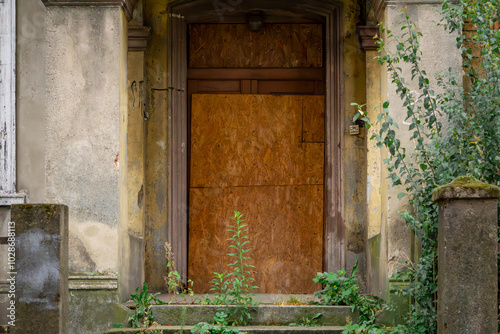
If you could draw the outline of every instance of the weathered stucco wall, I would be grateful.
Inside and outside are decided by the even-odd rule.
[[[145,208],[146,212],[145,225],[145,278],[152,289],[159,290],[164,289],[164,282],[163,278],[166,274],[166,265],[164,247],[164,243],[167,239],[167,188],[168,166],[167,154],[168,150],[167,131],[167,97],[168,93],[167,74],[167,21],[168,15],[166,11],[168,0],[150,0],[144,2],[144,25],[151,27],[151,35],[150,46],[145,53],[145,72],[148,88],[148,101],[146,107],[150,117],[147,123],[146,144],[145,189]]]
[[[67,204],[70,209],[69,227],[70,235],[70,272],[90,272],[113,273],[118,269],[117,253],[118,249],[119,189],[119,165],[124,162],[119,157],[125,147],[120,145],[120,116],[125,114],[127,106],[126,87],[126,70],[122,55],[126,50],[126,20],[119,7],[69,7],[47,7],[46,50],[46,125],[45,132],[46,202]]]
[[[17,161],[17,190],[28,194],[28,199],[32,202],[44,202],[45,198],[45,143],[44,139],[45,113],[45,31],[46,9],[41,0],[17,0],[16,4],[17,10],[17,21],[16,84]]]
[[[127,78],[128,106],[127,123],[125,136],[126,144],[126,157],[127,171],[123,181],[126,185],[126,212],[120,221],[119,271],[120,293],[122,299],[127,299],[136,287],[140,286],[144,279],[144,204],[145,200],[144,181],[144,149],[145,123],[143,113],[144,98],[142,94],[144,87],[144,51],[133,51],[128,53]]]
[[[460,73],[461,56],[456,47],[456,36],[449,34],[436,24],[442,19],[438,12],[442,5],[416,5],[402,4],[397,6],[388,6],[385,15],[385,24],[393,31],[400,31],[402,10],[406,7],[406,12],[416,24],[418,29],[422,32],[423,36],[420,40],[421,49],[423,53],[422,58],[423,67],[429,75],[432,84],[435,88],[436,94],[439,90],[432,74],[439,72],[443,73],[450,68],[455,69],[456,75]],[[396,272],[399,266],[398,262],[410,254],[410,233],[398,211],[409,209],[408,203],[404,200],[398,200],[397,195],[403,191],[402,187],[389,187],[388,196],[387,235],[388,247],[387,251],[389,276]],[[391,82],[390,73],[386,73],[387,88],[387,98],[390,102],[390,111],[400,128],[398,134],[402,139],[402,144],[411,151],[414,145],[409,139],[412,133],[404,122],[406,115],[406,109],[403,105]],[[406,78],[411,78],[409,66],[402,66]],[[418,91],[418,82],[414,82],[411,86],[413,90]],[[395,44],[390,47],[395,48]]]
[[[393,187],[391,181],[387,180],[387,171],[382,161],[388,154],[385,150],[379,151],[372,142],[368,142],[368,156],[367,189],[370,199],[368,203],[368,238],[372,238],[372,243],[377,242],[379,246],[368,249],[370,259],[377,257],[377,263],[369,267],[371,277],[370,292],[386,296],[387,292],[387,279],[402,268],[399,262],[412,257],[411,248],[412,238],[408,228],[398,212],[411,209],[406,199],[400,200],[396,196],[405,190],[401,187]],[[449,34],[436,24],[441,18],[438,12],[441,4],[416,4],[411,1],[401,1],[399,5],[393,5],[387,6],[382,14],[380,21],[396,34],[401,31],[402,14],[408,14],[423,34],[419,44],[423,53],[422,60],[423,67],[427,72],[436,92],[439,91],[432,73],[447,71],[450,66],[459,77],[461,60],[460,55],[456,47],[456,36]],[[381,67],[380,83],[367,81],[368,100],[367,110],[372,120],[376,119],[377,111],[372,111],[374,106],[387,99],[390,103],[390,113],[398,124],[400,129],[397,133],[403,146],[407,148],[408,156],[413,149],[414,145],[410,140],[411,132],[405,123],[406,111],[386,68]],[[379,65],[369,60],[370,56],[367,53],[367,71],[378,71],[375,67]],[[411,74],[407,65],[399,64],[403,69],[404,76],[410,81]],[[412,83],[411,89],[418,91],[418,83]],[[378,127],[373,127],[370,132],[378,131]],[[377,100],[378,91],[381,97]],[[371,254],[372,250],[379,254]],[[376,237],[379,232],[381,237]],[[395,45],[389,46],[394,49]]]

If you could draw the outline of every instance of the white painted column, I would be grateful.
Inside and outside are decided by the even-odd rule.
[[[0,0],[0,206],[4,206],[17,203],[24,203],[24,195],[16,194],[16,132],[15,85],[16,33],[16,0]]]

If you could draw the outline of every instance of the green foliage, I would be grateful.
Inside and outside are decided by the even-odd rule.
[[[349,277],[344,270],[340,270],[336,273],[317,273],[317,277],[312,280],[323,285],[323,289],[314,293],[320,300],[319,304],[326,305],[346,305],[351,306],[352,310],[359,309],[359,323],[367,325],[373,324],[375,320],[375,313],[383,308],[383,302],[379,297],[370,295],[363,295],[359,294],[359,285],[355,276],[358,266],[357,260]]]
[[[237,328],[232,327],[228,327],[228,319],[229,315],[225,312],[217,312],[213,319],[213,323],[202,322],[195,325],[191,332],[191,333],[196,334],[234,334],[243,333]]]
[[[352,322],[347,324],[342,334],[383,334],[387,333],[396,334],[403,334],[407,333],[407,328],[403,326],[390,327],[386,327],[381,325],[375,324],[369,324],[365,323],[357,324],[353,324]]]
[[[211,282],[212,286],[210,290],[213,291],[215,296],[213,300],[210,301],[210,304],[217,305],[224,305],[228,304],[228,292],[229,286],[228,275],[225,273],[220,273],[214,272],[214,277]]]
[[[251,258],[247,253],[252,249],[246,248],[249,243],[249,235],[247,232],[247,225],[243,223],[242,214],[236,210],[232,219],[233,223],[230,226],[229,231],[233,232],[233,236],[228,239],[232,244],[228,247],[234,251],[227,254],[236,260],[228,265],[234,269],[227,274],[229,280],[227,293],[228,299],[228,304],[233,305],[231,309],[227,308],[229,316],[235,325],[246,325],[251,318],[251,309],[258,304],[253,300],[254,295],[251,291],[259,288],[251,284],[256,280],[253,278],[254,266],[248,263]]]
[[[167,262],[168,273],[166,277],[164,277],[168,293],[174,296],[174,298],[179,295],[185,299],[187,295],[191,296],[195,295],[192,289],[193,285],[193,280],[188,279],[185,285],[182,278],[175,266],[174,255],[171,246],[167,241],[164,246],[166,251],[165,255]]]
[[[300,299],[293,295],[292,294],[289,298],[282,302],[283,305],[300,305],[304,303],[300,300]]]
[[[150,306],[156,304],[165,304],[155,297],[160,293],[150,294],[148,290],[147,284],[145,281],[140,292],[138,287],[135,289],[135,294],[131,294],[131,300],[135,302],[135,311],[133,315],[129,317],[128,321],[130,322],[134,328],[144,327],[148,327],[152,324],[154,320],[150,310]]]
[[[208,298],[205,299],[206,304],[225,305],[224,312],[227,316],[226,322],[232,325],[247,325],[251,318],[252,320],[251,311],[257,304],[251,291],[257,289],[257,286],[252,285],[255,280],[253,277],[254,271],[254,266],[248,263],[251,259],[249,255],[251,249],[247,248],[250,243],[246,225],[241,212],[235,211],[234,216],[230,219],[233,221],[228,230],[234,234],[227,240],[230,242],[228,255],[234,258],[234,262],[227,264],[231,270],[227,273],[214,273],[211,291],[215,292],[215,297],[212,301]],[[225,322],[219,321],[219,326]],[[214,320],[217,325],[217,320]]]
[[[310,320],[309,317],[307,314],[297,323],[290,323],[289,326],[298,326],[309,327],[320,326],[319,321],[322,315],[322,313],[316,313]]]
[[[492,184],[500,184],[500,68],[500,33],[495,26],[498,16],[499,0],[473,1],[459,0],[457,4],[444,0],[442,10],[442,27],[457,36],[457,45],[464,59],[463,68],[467,77],[464,81],[468,89],[463,89],[460,81],[450,69],[431,78],[422,66],[422,54],[419,41],[422,36],[408,14],[404,13],[400,36],[382,27],[386,40],[379,39],[379,62],[387,67],[406,112],[404,133],[409,130],[413,147],[407,148],[403,146],[397,130],[399,126],[391,116],[389,102],[385,102],[376,118],[381,130],[371,138],[377,140],[377,147],[388,149],[389,157],[385,160],[393,186],[401,185],[404,191],[398,195],[399,200],[407,195],[413,212],[403,212],[402,217],[422,242],[422,253],[416,264],[408,263],[409,272],[398,274],[412,281],[404,293],[410,294],[415,302],[412,306],[405,330],[409,333],[436,333],[437,259],[437,206],[431,199],[432,192],[436,187],[447,184],[460,175],[471,175],[484,182]],[[462,34],[462,26],[467,22],[473,24],[478,31],[472,34]],[[363,107],[356,104],[358,117],[363,116],[370,125],[365,114],[359,111]],[[411,74],[407,77],[400,64],[404,64]],[[389,43],[395,45],[395,50],[388,47]]]
[[[320,304],[325,305],[353,305],[356,301],[359,295],[359,287],[357,283],[357,279],[355,276],[358,266],[357,260],[356,263],[352,270],[351,276],[348,277],[345,270],[340,270],[336,273],[331,272],[317,273],[317,277],[312,280],[316,283],[319,283],[323,285],[323,289],[319,291],[315,292],[315,296],[320,299]]]

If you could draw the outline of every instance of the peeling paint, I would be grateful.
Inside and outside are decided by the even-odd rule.
[[[371,179],[372,179],[371,175],[367,175],[367,204],[369,204],[370,203],[371,191],[375,189],[372,185],[371,183]]]
[[[161,140],[157,141],[156,144],[162,148],[164,150],[166,149],[165,142]]]

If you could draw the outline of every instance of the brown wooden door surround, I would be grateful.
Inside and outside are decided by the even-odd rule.
[[[249,229],[252,264],[256,267],[255,283],[260,287],[258,293],[301,293],[314,292],[318,288],[311,280],[323,267],[325,124],[324,70],[322,63],[322,26],[313,24],[284,24],[268,25],[263,32],[252,33],[242,24],[212,25],[190,25],[188,84],[188,106],[190,111],[189,224],[188,272],[196,293],[208,293],[213,272],[227,272],[231,258],[227,256],[230,233],[227,229],[234,210],[242,211]]]

